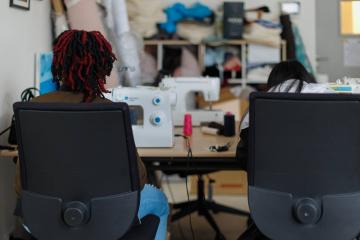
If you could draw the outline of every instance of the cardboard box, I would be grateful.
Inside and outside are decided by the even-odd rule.
[[[209,173],[209,177],[216,181],[213,184],[213,195],[247,195],[248,191],[248,187],[247,176],[246,172],[242,171],[222,171],[210,174]],[[197,194],[197,182],[198,176],[191,176],[190,181],[190,194]],[[208,178],[204,175],[205,185],[205,189],[206,195],[208,190]]]

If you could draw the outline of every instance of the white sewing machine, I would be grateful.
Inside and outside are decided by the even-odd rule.
[[[167,90],[172,93],[176,95],[176,104],[173,108],[173,112],[174,122],[175,126],[183,126],[184,119],[184,115],[188,113],[192,115],[192,124],[195,126],[199,126],[201,122],[209,122],[213,121],[223,123],[224,113],[219,110],[212,110],[211,102],[219,100],[220,96],[220,78],[200,77],[184,77],[174,78],[168,77],[164,78],[160,84],[160,88],[163,90]],[[201,92],[203,95],[205,101],[209,102],[210,110],[204,110],[187,107],[187,100],[191,97],[189,94],[194,92]]]
[[[172,119],[172,109],[171,105],[175,103],[174,99],[171,99],[169,92],[161,90],[162,89],[151,87],[140,86],[135,88],[127,87],[119,87],[112,89],[110,93],[105,94],[106,98],[114,102],[126,102],[129,106],[132,126],[135,143],[137,147],[142,147],[146,148],[155,147],[173,147],[174,129]]]

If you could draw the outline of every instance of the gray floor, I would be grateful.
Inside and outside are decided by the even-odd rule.
[[[213,215],[220,228],[227,240],[234,240],[238,238],[245,229],[246,225],[246,219],[243,217],[226,214],[219,214],[221,213]],[[215,234],[204,218],[200,217],[196,214],[192,214],[191,217],[192,224],[196,240],[210,240],[215,239]],[[187,197],[185,183],[179,180],[171,181],[170,179],[170,190],[166,181],[164,181],[162,186],[164,191],[168,197],[170,203],[174,202],[173,197],[176,202],[186,201]],[[171,236],[170,240],[192,240],[192,237],[190,225],[190,217],[184,217],[183,219],[170,225],[169,227]],[[222,204],[244,210],[248,210],[247,202],[247,198],[242,196],[214,196],[215,201]],[[190,196],[190,199],[194,199],[196,196]],[[170,192],[172,192],[173,198],[170,193]]]

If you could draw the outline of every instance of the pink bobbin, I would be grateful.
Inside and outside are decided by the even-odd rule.
[[[184,115],[184,121],[183,132],[184,136],[190,137],[191,135],[192,137],[192,118],[191,114],[188,114],[188,113]]]

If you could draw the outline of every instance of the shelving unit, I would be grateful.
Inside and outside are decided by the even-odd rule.
[[[157,70],[161,70],[162,69],[163,57],[163,47],[166,46],[197,46],[198,48],[198,60],[202,69],[203,69],[203,57],[205,53],[205,49],[203,49],[203,44],[194,44],[189,41],[185,40],[144,40],[144,46],[156,46],[157,48]]]
[[[241,74],[242,78],[240,79],[233,78],[228,80],[230,84],[239,84],[245,87],[248,84],[262,84],[267,83],[262,81],[248,81],[247,76],[247,66],[248,44],[259,44],[259,42],[250,41],[242,40],[229,40],[209,41],[196,44],[186,40],[144,40],[144,46],[157,46],[157,69],[160,70],[162,69],[163,58],[164,50],[164,46],[197,46],[198,50],[198,59],[201,70],[205,69],[204,62],[206,47],[231,46],[237,46],[241,49],[240,56],[242,67]],[[286,60],[286,41],[281,41],[279,48],[281,61]]]

